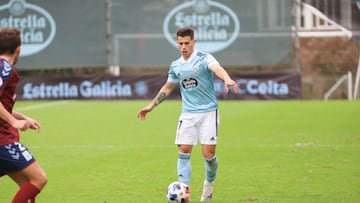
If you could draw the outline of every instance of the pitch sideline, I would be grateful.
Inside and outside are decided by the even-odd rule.
[[[67,104],[71,101],[65,100],[59,100],[61,101],[57,101],[44,103],[28,106],[25,107],[15,108],[16,111],[27,111],[37,109],[45,108],[49,107],[62,105]]]

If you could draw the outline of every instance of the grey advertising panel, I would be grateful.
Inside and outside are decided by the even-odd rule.
[[[223,66],[231,66],[291,64],[291,20],[292,0],[189,0],[175,1],[153,0],[12,0],[2,0],[0,4],[0,27],[18,27],[22,32],[23,45],[21,57],[17,65],[18,69],[44,68],[81,67],[96,67],[113,65],[123,67],[167,67],[171,60],[179,56],[175,40],[175,33],[178,28],[185,26],[191,26],[196,30],[197,48],[204,52],[213,53]]]
[[[106,64],[105,43],[105,16],[104,1],[80,0],[2,0],[0,3],[0,27],[16,27],[22,31],[22,39],[23,43],[21,57],[17,66],[18,69],[38,68],[51,68],[95,66],[103,66]]]
[[[197,48],[205,52],[213,53],[222,64],[229,66],[287,64],[291,64],[291,19],[292,1],[286,0],[243,0],[239,1],[231,0],[198,0],[176,1],[148,0],[112,0],[111,15],[113,39],[113,51],[112,64],[123,66],[160,66],[169,65],[169,61],[178,56],[175,39],[175,33],[178,28],[185,26],[191,26],[196,30]]]

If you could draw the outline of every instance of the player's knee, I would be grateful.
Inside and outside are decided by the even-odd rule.
[[[48,182],[48,178],[45,173],[45,176],[42,177],[40,183],[43,189],[45,187]]]
[[[178,146],[179,148],[179,153],[191,154],[192,148],[192,146],[190,145],[180,145]]]
[[[41,173],[43,174],[37,176],[36,179],[35,179],[31,181],[35,186],[36,187],[40,190],[41,190],[45,187],[48,182],[48,178],[46,174],[45,173]]]
[[[204,151],[203,153],[203,157],[206,159],[213,159],[211,158],[215,157],[215,151]]]

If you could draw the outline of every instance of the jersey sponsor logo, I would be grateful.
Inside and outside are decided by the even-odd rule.
[[[182,27],[189,26],[195,30],[196,39],[197,41],[196,48],[205,52],[211,53],[223,50],[232,44],[236,39],[240,30],[240,23],[236,14],[228,7],[224,4],[211,0],[193,0],[178,5],[171,10],[166,16],[163,23],[163,31],[167,40],[175,47],[177,47],[175,35],[176,30]]]
[[[27,3],[25,0],[11,0],[6,4],[0,5],[0,11],[2,15],[0,17],[0,27],[13,27],[18,28],[21,32],[22,43],[21,56],[27,56],[35,54],[43,50],[50,45],[53,40],[55,36],[56,30],[56,25],[54,20],[50,13],[44,9],[34,4]]]
[[[186,77],[182,82],[182,85],[185,90],[189,91],[195,89],[198,85],[198,81],[195,79],[190,77]]]

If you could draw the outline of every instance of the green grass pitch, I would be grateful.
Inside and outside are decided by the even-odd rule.
[[[217,154],[219,161],[218,176],[215,185],[213,203],[260,202],[287,202],[291,203],[318,202],[360,202],[360,102],[335,101],[219,101],[221,121]],[[164,102],[149,114],[146,121],[139,121],[136,115],[139,109],[150,101],[53,101],[17,102],[15,109],[37,119],[43,125],[40,135],[34,131],[21,132],[21,140],[30,150],[46,171],[49,178],[48,184],[37,199],[37,203],[119,203],[126,202],[153,203],[166,202],[165,189],[170,182],[177,180],[176,170],[177,148],[173,143],[178,117],[180,113],[181,103],[173,100]],[[193,175],[191,181],[191,202],[199,202],[204,176],[204,165],[199,145],[193,149],[192,157]],[[0,179],[0,203],[9,203],[18,186],[5,176]]]

